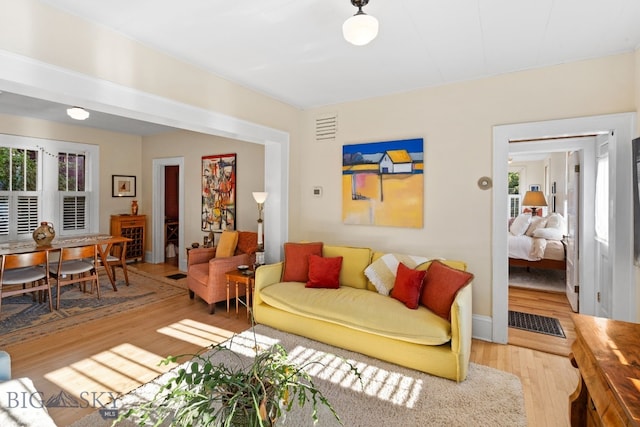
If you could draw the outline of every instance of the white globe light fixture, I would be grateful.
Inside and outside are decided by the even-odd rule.
[[[379,27],[378,20],[374,17],[366,14],[362,11],[362,7],[367,5],[370,0],[351,0],[351,3],[356,7],[358,7],[358,12],[353,16],[347,19],[343,25],[343,37],[349,42],[357,46],[362,46],[367,44],[377,37]]]
[[[67,109],[67,113],[70,118],[77,120],[83,120],[87,119],[90,115],[90,113],[86,110],[80,107],[72,107]]]

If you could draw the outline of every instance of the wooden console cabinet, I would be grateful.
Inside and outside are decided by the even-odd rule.
[[[571,426],[640,426],[640,324],[619,321],[577,314],[573,314],[573,320],[575,325],[576,339],[572,346],[571,362],[580,372],[578,387],[570,397],[569,407]]]
[[[146,215],[111,215],[111,235],[116,236],[122,236],[132,239],[127,245],[126,256],[127,260],[131,259],[143,261],[145,254]]]

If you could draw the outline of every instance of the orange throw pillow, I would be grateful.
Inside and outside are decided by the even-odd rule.
[[[323,244],[322,242],[314,242],[310,243],[284,243],[284,269],[282,281],[285,282],[302,282],[306,283],[308,280],[308,272],[309,268],[308,259],[309,255],[316,255],[321,256]]]
[[[419,305],[420,295],[423,285],[426,271],[420,271],[411,269],[401,262],[398,266],[394,286],[390,292],[390,296],[404,303],[409,309],[417,309]]]
[[[238,231],[228,231],[226,230],[222,232],[219,242],[216,247],[215,258],[223,258],[234,256],[235,251],[238,240]]]
[[[451,306],[459,290],[465,286],[473,280],[474,275],[470,273],[450,267],[440,261],[434,260],[427,271],[425,282],[420,299],[420,303],[444,319],[450,320],[450,312]]]
[[[339,289],[339,279],[343,256],[326,258],[316,255],[311,255],[308,257],[309,267],[308,275],[309,279],[306,285],[307,288],[324,288]]]

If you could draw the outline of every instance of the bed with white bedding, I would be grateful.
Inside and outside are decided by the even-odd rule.
[[[560,214],[553,213],[545,217],[537,217],[531,218],[531,214],[521,214],[510,224],[508,235],[509,266],[531,267],[547,269],[566,270],[566,252],[563,233],[565,227],[564,220]]]

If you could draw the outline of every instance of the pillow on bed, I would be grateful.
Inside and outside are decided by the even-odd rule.
[[[566,226],[564,217],[558,213],[552,213],[547,216],[547,223],[546,227],[548,228],[552,228],[561,230],[561,231],[565,229]]]
[[[545,228],[547,221],[547,219],[542,217],[536,217],[532,218],[528,228],[524,235],[526,235],[530,237],[533,237],[534,232],[539,229],[544,228]]]
[[[512,234],[517,236],[522,235],[525,233],[531,221],[531,214],[524,213],[519,215],[513,222],[510,227],[509,230]]]
[[[563,238],[563,233],[560,229],[554,228],[540,228],[535,230],[532,236],[549,240],[556,240],[561,241]]]

